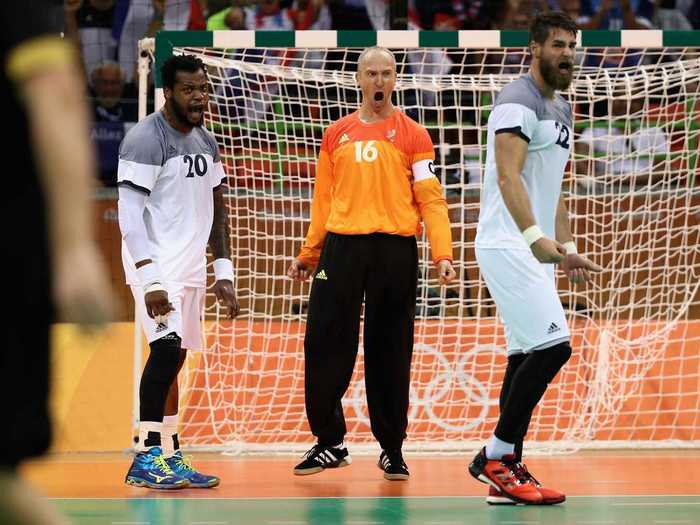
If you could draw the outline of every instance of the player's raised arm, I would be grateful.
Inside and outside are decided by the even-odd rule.
[[[557,263],[562,261],[566,252],[564,247],[556,241],[545,237],[540,228],[536,223],[529,198],[521,178],[521,174],[527,157],[527,137],[521,131],[496,133],[495,138],[495,157],[498,174],[498,185],[505,204],[518,227],[525,237],[527,242],[536,258],[542,263]]]

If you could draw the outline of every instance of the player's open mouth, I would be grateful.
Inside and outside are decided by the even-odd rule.
[[[381,91],[377,91],[379,92],[375,92],[374,99],[376,101],[382,101],[384,98],[384,93]]]
[[[569,62],[561,62],[559,65],[559,69],[560,73],[571,74],[571,73],[573,69],[573,64]]]

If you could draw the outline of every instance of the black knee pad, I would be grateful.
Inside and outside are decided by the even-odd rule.
[[[572,350],[568,340],[554,346],[536,351],[535,353],[540,359],[540,371],[542,379],[548,383],[551,382],[558,372],[569,359],[572,354]]]
[[[160,382],[165,382],[169,386],[174,378],[180,364],[181,352],[181,340],[179,336],[173,332],[155,341],[150,344],[150,354],[144,370],[144,375],[149,374],[151,379]]]
[[[143,371],[140,387],[140,405],[141,421],[162,421],[165,403],[171,384],[177,375],[180,363],[181,351],[181,339],[174,332],[155,341],[150,344],[150,354]]]

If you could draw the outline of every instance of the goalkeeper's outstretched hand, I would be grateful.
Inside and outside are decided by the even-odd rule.
[[[580,254],[567,254],[560,264],[560,268],[564,271],[570,281],[575,284],[590,282],[592,279],[591,272],[600,272],[604,269]]]

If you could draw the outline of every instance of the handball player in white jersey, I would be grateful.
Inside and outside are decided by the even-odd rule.
[[[177,375],[184,361],[187,349],[202,349],[201,314],[204,302],[206,281],[206,248],[208,243],[213,253],[215,277],[214,292],[232,319],[239,311],[234,289],[226,206],[223,201],[225,176],[215,137],[201,125],[207,108],[209,84],[204,64],[194,56],[171,56],[161,69],[166,102],[163,109],[148,116],[131,129],[120,146],[118,174],[119,196],[119,221],[123,239],[122,253],[126,279],[133,292],[137,311],[151,349],[140,381],[140,420],[138,452],[126,477],[127,484],[158,489],[209,488],[219,484],[219,477],[198,473],[180,451],[177,435],[178,409]]]
[[[482,274],[504,324],[508,351],[508,363],[500,395],[500,417],[493,436],[468,467],[471,475],[489,485],[488,504],[555,504],[565,501],[565,495],[559,491],[543,487],[529,472],[522,461],[522,444],[534,409],[555,376],[571,355],[570,336],[565,314],[557,292],[554,276],[557,265],[574,284],[591,280],[591,273],[603,269],[577,253],[561,189],[564,170],[572,150],[573,127],[571,106],[557,91],[567,89],[572,81],[577,29],[574,21],[561,11],[537,14],[529,27],[530,71],[504,87],[497,97],[488,121],[487,154],[476,239],[476,257]]]

